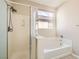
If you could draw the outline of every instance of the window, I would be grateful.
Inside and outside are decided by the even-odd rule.
[[[55,16],[54,13],[49,12],[45,11],[38,10],[37,15],[37,20],[35,21],[37,21],[36,25],[36,29],[52,29],[53,28],[53,24],[52,20],[53,20]]]
[[[48,27],[48,22],[44,22],[40,21],[38,23],[38,28],[47,29]]]

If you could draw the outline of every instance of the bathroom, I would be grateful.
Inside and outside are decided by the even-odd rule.
[[[79,20],[78,22],[79,16],[78,17],[79,9],[79,0],[0,0],[0,39],[0,59],[79,59],[79,39],[78,41],[79,37],[78,35],[79,29]]]

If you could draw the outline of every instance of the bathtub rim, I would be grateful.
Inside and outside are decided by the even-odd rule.
[[[61,49],[68,48],[72,48],[72,46],[70,45],[63,45],[59,47],[54,49],[44,49],[44,53],[48,53],[54,51]]]

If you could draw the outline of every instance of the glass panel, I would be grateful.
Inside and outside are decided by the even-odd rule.
[[[37,14],[38,18],[37,16],[37,21],[36,28],[43,29],[53,29],[53,25],[55,25],[53,21],[56,19],[54,19],[55,17],[55,13],[44,11],[42,11],[38,10]],[[37,28],[37,26],[38,26],[38,27]]]
[[[38,16],[45,16],[50,17],[54,16],[54,13],[43,11],[39,10],[38,12]]]
[[[38,28],[43,29],[48,29],[48,22],[40,22],[39,20],[38,24]]]
[[[52,35],[57,35],[52,33],[56,32],[55,31],[56,27],[55,24],[56,26],[55,17],[55,13],[54,12],[50,12],[46,11],[38,10],[37,14],[36,25],[36,35],[44,36],[48,37],[52,37]]]
[[[6,21],[7,17],[7,6],[5,2],[5,0],[0,0],[0,59],[7,59],[7,19]]]

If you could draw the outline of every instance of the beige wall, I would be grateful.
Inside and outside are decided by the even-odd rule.
[[[63,6],[58,9],[57,14],[57,27],[58,33],[59,35],[63,35],[65,39],[68,39],[73,41],[73,48],[74,54],[75,52],[78,56],[79,54],[79,0],[71,0],[69,1],[63,5]]]
[[[29,7],[25,7],[16,5],[13,5],[16,7],[14,7],[17,11],[17,13],[13,13],[12,16],[13,30],[13,32],[9,32],[8,35],[8,47],[9,51],[8,49],[9,56],[9,59],[28,59],[29,57],[29,12],[28,14],[29,10],[28,11]]]

